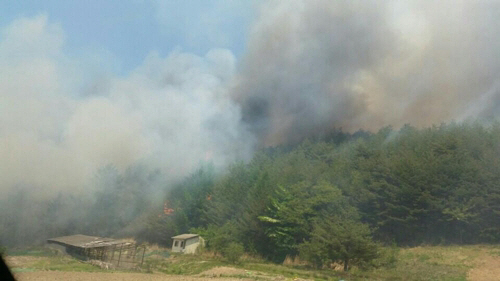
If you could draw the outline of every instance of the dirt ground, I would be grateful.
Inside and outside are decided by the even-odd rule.
[[[500,281],[500,256],[494,256],[486,254],[481,255],[481,259],[476,260],[474,268],[469,271],[467,275],[467,281]]]
[[[5,260],[5,261],[10,268],[22,267],[28,265],[32,264],[40,260],[42,260],[44,259],[40,257],[26,256],[14,256],[12,257],[7,257]]]
[[[198,276],[205,277],[214,277],[229,276],[246,275],[251,272],[243,269],[239,269],[230,267],[216,267],[211,269],[210,269],[203,272],[198,275]],[[253,273],[258,273],[258,275],[264,275],[263,273],[255,272]]]
[[[214,281],[214,278],[173,275],[157,274],[135,273],[109,273],[75,272],[48,271],[40,271],[36,272],[28,272],[16,273],[15,276],[19,281],[64,281],[68,280],[77,281],[92,281],[96,280],[123,281],[158,281],[162,280],[177,281]],[[224,281],[230,281],[243,280],[237,278],[223,278]]]
[[[250,280],[254,279],[274,281],[286,279],[282,276],[269,275],[263,272],[252,271],[236,268],[223,266],[210,269],[199,274],[190,276],[182,275],[173,275],[124,272],[80,272],[58,271],[45,271],[41,270],[16,272],[15,275],[18,281],[47,281],[52,280],[56,281],[63,280],[87,281],[94,280],[154,281],[158,280],[181,281],[211,281],[222,280],[226,281],[241,280]],[[476,247],[472,250],[464,250],[461,256],[454,256],[453,260],[467,261],[464,263],[472,268],[467,273],[467,281],[500,281],[500,249],[488,247]],[[6,258],[7,263],[14,268],[23,268],[30,269],[30,266],[38,262],[43,261],[44,257],[20,256]]]
[[[249,274],[256,275],[262,279],[282,280],[285,278],[278,278],[259,272],[251,271],[229,267],[216,267],[193,276],[175,275],[139,273],[127,272],[81,272],[59,271],[47,271],[15,272],[14,275],[18,281],[47,281],[52,280],[56,281],[69,280],[81,281],[102,280],[108,280],[112,281],[116,280],[131,281],[157,281],[161,280],[178,281],[212,281],[223,278],[224,281],[242,280],[240,276],[245,277],[248,281]],[[10,257],[6,260],[11,267],[18,267],[28,265],[43,259],[38,257],[21,256],[17,257]]]

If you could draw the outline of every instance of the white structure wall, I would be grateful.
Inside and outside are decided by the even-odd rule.
[[[179,252],[183,253],[194,254],[196,251],[198,247],[203,246],[203,240],[201,237],[197,236],[198,237],[187,238],[189,239],[183,239],[173,238],[172,252]]]

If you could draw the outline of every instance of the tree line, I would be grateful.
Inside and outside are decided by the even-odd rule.
[[[342,261],[347,268],[349,261],[363,265],[374,259],[379,251],[378,244],[396,245],[494,243],[500,241],[500,124],[465,123],[446,124],[420,129],[407,125],[398,130],[386,126],[376,133],[360,132],[351,135],[338,130],[320,137],[305,140],[298,144],[262,149],[247,163],[239,162],[232,165],[222,174],[217,174],[209,165],[201,168],[171,190],[166,198],[166,203],[172,211],[167,214],[154,213],[148,217],[146,227],[137,235],[140,239],[169,246],[171,236],[184,232],[196,232],[203,235],[212,249],[222,251],[225,245],[236,242],[242,244],[247,252],[254,253],[274,261],[281,261],[287,256],[300,255],[317,266],[333,261]]]
[[[105,167],[95,175],[92,191],[80,196],[64,194],[51,198],[37,198],[29,188],[21,186],[0,198],[0,244],[9,247],[41,242],[46,238],[79,233],[98,236],[135,237],[139,240],[171,247],[171,237],[181,233],[194,232],[203,235],[210,249],[223,253],[229,246],[242,245],[246,252],[257,254],[272,261],[280,262],[287,256],[300,256],[318,267],[333,261],[342,262],[347,268],[349,264],[368,265],[380,254],[380,245],[395,245],[498,243],[500,239],[500,125],[466,122],[445,124],[421,129],[407,125],[398,130],[386,127],[375,133],[361,131],[351,134],[338,130],[296,143],[260,149],[249,162],[235,162],[222,172],[207,164],[173,186],[167,183],[158,171],[142,166],[135,166],[121,172],[111,166]]]

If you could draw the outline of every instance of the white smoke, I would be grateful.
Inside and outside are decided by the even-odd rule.
[[[178,179],[190,172],[201,162],[213,162],[216,167],[222,167],[233,160],[249,158],[254,140],[239,127],[240,111],[227,95],[226,86],[234,74],[236,61],[230,50],[214,49],[202,57],[176,50],[164,58],[153,52],[145,59],[144,63],[125,77],[102,75],[86,65],[85,58],[72,57],[66,54],[64,48],[64,30],[60,25],[50,22],[48,15],[40,15],[33,18],[20,18],[1,30],[0,45],[0,160],[0,191],[4,192],[16,186],[28,186],[35,194],[52,194],[59,191],[78,191],[87,190],[89,181],[99,168],[111,164],[121,170],[138,163],[160,169],[168,179]]]

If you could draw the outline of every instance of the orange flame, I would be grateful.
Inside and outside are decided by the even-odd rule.
[[[164,204],[164,206],[163,211],[165,215],[171,215],[174,211],[174,209],[170,208],[169,209],[166,201]]]

